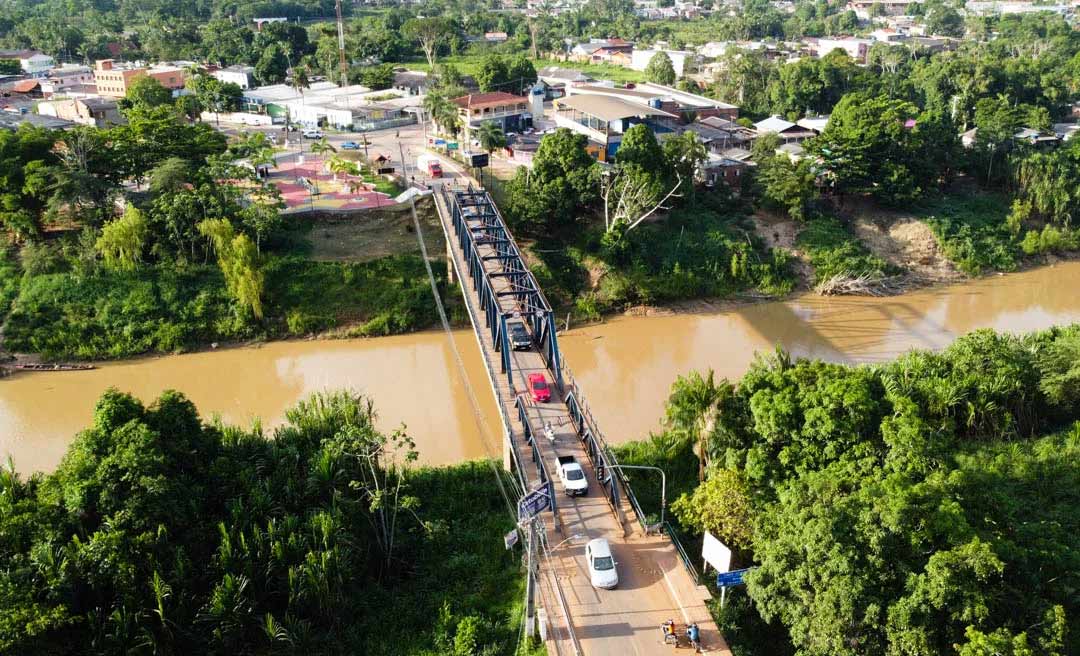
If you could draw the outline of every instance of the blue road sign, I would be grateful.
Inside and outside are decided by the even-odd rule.
[[[718,574],[717,577],[717,587],[730,587],[743,584],[745,574],[752,568],[747,568],[745,569],[735,570]]]
[[[546,490],[537,490],[531,492],[523,497],[519,502],[519,520],[524,520],[532,518],[550,507],[550,499]]]

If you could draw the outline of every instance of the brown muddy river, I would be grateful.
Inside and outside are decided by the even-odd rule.
[[[21,472],[54,469],[75,433],[90,422],[94,401],[110,385],[149,401],[169,387],[186,393],[207,418],[216,412],[227,422],[245,425],[260,416],[267,428],[282,422],[284,411],[299,399],[317,390],[350,387],[373,396],[384,429],[404,423],[417,443],[423,463],[440,464],[497,454],[498,418],[474,338],[468,330],[454,331],[470,382],[480,398],[480,420],[464,392],[453,353],[443,332],[362,340],[278,342],[256,347],[109,363],[92,372],[22,373],[0,380],[0,456],[10,454]],[[890,298],[824,298],[813,296],[724,310],[664,317],[624,318],[575,329],[559,337],[562,349],[610,441],[639,438],[656,429],[671,381],[692,369],[713,368],[719,376],[736,378],[747,368],[755,352],[781,344],[796,355],[848,362],[884,361],[913,348],[943,348],[959,335],[983,326],[1009,332],[1023,332],[1080,321],[1080,261],[1068,263]],[[492,434],[481,438],[482,423]]]

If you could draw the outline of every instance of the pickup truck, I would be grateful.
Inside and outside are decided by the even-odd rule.
[[[558,474],[567,496],[587,495],[588,483],[585,473],[583,469],[574,456],[557,456],[558,468]]]

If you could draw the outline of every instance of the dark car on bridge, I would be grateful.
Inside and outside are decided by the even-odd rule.
[[[527,350],[532,347],[532,339],[525,326],[522,322],[519,321],[507,322],[507,335],[511,345],[514,350]]]

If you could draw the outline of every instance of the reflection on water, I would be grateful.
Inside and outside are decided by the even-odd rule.
[[[719,377],[737,378],[745,372],[756,352],[780,345],[795,355],[850,363],[885,361],[914,348],[942,349],[958,336],[979,328],[1019,333],[1080,321],[1080,263],[1071,262],[1021,273],[990,277],[959,285],[936,288],[890,298],[804,296],[788,302],[762,304],[716,313],[644,318],[624,318],[572,331],[560,339],[563,351],[610,441],[637,439],[658,428],[664,401],[675,377],[692,369],[713,369]]]
[[[464,392],[445,333],[431,332],[402,336],[362,340],[277,342],[255,347],[108,363],[93,371],[54,373],[21,373],[0,381],[0,455],[13,454],[18,470],[49,470],[57,465],[73,435],[91,422],[94,401],[110,386],[132,393],[149,403],[165,389],[178,389],[189,397],[206,418],[217,413],[227,422],[246,426],[260,416],[266,429],[282,423],[284,412],[298,400],[320,390],[351,388],[374,397],[381,428],[391,430],[403,422],[417,441],[423,463],[442,464],[487,456],[484,444],[498,445],[493,439],[480,439],[475,413]],[[474,336],[468,331],[455,331],[455,340],[466,364],[467,374],[480,399],[482,417],[497,417],[493,396],[486,389],[486,377]]]
[[[499,421],[474,338],[469,331],[455,331],[455,340],[465,360],[469,379],[478,396],[489,436],[482,439],[475,414],[466,396],[444,334],[435,332],[365,340],[272,343],[260,347],[137,360],[104,366],[96,371],[61,373],[24,373],[0,381],[0,454],[11,453],[21,471],[53,469],[73,435],[90,421],[94,401],[111,385],[150,401],[168,387],[184,391],[204,414],[218,413],[228,422],[246,424],[257,416],[273,427],[295,401],[317,390],[349,387],[372,394],[386,430],[405,422],[425,463],[440,464],[500,453],[495,442]],[[738,378],[759,351],[781,345],[796,355],[849,362],[884,361],[913,348],[942,348],[960,334],[982,327],[1019,333],[1080,320],[1080,263],[1067,263],[1032,271],[918,292],[894,298],[823,298],[814,296],[711,313],[649,318],[624,318],[571,331],[560,337],[562,348],[608,437],[614,442],[641,437],[656,428],[671,381],[691,369],[713,368],[719,376]]]

